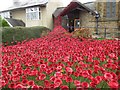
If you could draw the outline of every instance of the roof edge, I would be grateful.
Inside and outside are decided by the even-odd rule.
[[[65,8],[60,14],[60,16],[62,16],[64,12],[65,12],[67,8],[69,9],[68,6],[69,8],[71,4],[75,3],[81,6],[86,9],[89,14],[90,11],[92,15],[96,15],[96,12],[93,10],[89,8],[82,3],[77,0],[74,0],[70,2],[67,6],[66,8],[65,6]]]
[[[14,10],[19,9],[23,9],[28,7],[37,6],[45,7],[48,2],[49,1],[46,2],[42,4],[40,3],[32,4],[25,6],[15,7],[11,8],[13,7],[10,8],[10,6],[8,9],[2,10],[0,12],[4,12]]]

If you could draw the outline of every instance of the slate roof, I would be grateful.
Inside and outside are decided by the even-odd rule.
[[[19,26],[23,26],[24,28],[25,24],[22,20],[21,20],[9,18],[5,18],[5,19],[11,27]]]
[[[77,9],[81,11],[85,11],[92,14],[92,15],[96,15],[96,12],[85,5],[76,0],[73,0],[60,14],[60,16],[64,16],[65,15],[71,11]]]
[[[53,14],[54,17],[56,17],[63,11],[65,7],[58,7]]]
[[[84,5],[92,10],[95,10],[95,2],[86,2],[88,3],[84,3]]]
[[[48,2],[48,0],[37,0],[39,1],[30,0],[32,1],[28,0],[25,2],[19,2],[19,4],[18,5],[14,5],[5,10],[1,11],[0,12],[8,11],[18,9],[29,7],[36,6],[46,6],[46,5]]]

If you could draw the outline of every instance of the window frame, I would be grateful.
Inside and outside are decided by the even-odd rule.
[[[81,25],[80,18],[78,19],[74,19],[74,28],[77,29],[81,27]]]
[[[4,11],[6,12],[2,12],[1,15],[0,13],[1,17],[6,18],[12,18],[11,12],[9,11]]]
[[[106,5],[106,18],[115,18],[116,16],[116,2],[111,2],[108,0],[107,0]],[[114,6],[114,7],[113,8],[113,6]],[[108,15],[108,13],[109,13],[109,14]]]
[[[41,8],[39,7],[28,7],[30,8],[26,8],[26,19],[29,20],[40,20],[41,18]],[[36,14],[35,15],[35,13],[36,13]]]

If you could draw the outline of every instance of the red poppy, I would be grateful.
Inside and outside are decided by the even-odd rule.
[[[78,72],[74,72],[73,75],[77,77],[79,76],[79,73]]]
[[[13,82],[16,82],[20,80],[20,76],[14,76],[11,78]]]
[[[115,58],[116,57],[115,53],[110,53],[109,56],[111,58]]]
[[[64,62],[69,62],[69,58],[71,57],[67,56],[64,58]]]
[[[95,79],[100,82],[101,81],[103,80],[103,77],[101,76],[96,76]]]
[[[112,88],[118,88],[119,85],[118,82],[115,82],[112,81],[108,82],[109,87]]]
[[[17,76],[18,74],[18,72],[17,71],[13,71],[12,74],[13,76]]]
[[[80,82],[79,80],[74,80],[74,83],[76,87],[79,87],[81,83]]]
[[[34,82],[35,81],[32,80],[28,81],[28,85],[31,86],[35,85],[34,84]]]
[[[105,73],[104,75],[105,79],[110,80],[114,79],[113,78],[113,75],[110,73]]]
[[[0,80],[0,87],[3,87],[7,84],[4,80]]]
[[[49,88],[50,87],[50,83],[49,80],[44,80],[44,86],[45,88]]]
[[[82,82],[81,84],[82,88],[88,88],[89,86],[90,85],[86,82]]]
[[[57,66],[56,70],[58,71],[62,70],[62,66]]]
[[[46,68],[46,64],[40,64],[40,68],[43,69],[41,68]]]
[[[56,88],[60,86],[62,84],[62,80],[59,78],[55,78],[54,83],[54,88]]]
[[[58,78],[62,78],[63,74],[60,72],[56,72],[54,76]]]
[[[92,82],[90,82],[90,87],[95,88],[96,87],[96,83]]]
[[[22,80],[22,85],[27,85],[28,81],[29,80],[26,79]]]
[[[66,82],[73,82],[73,81],[72,77],[67,77],[66,80]]]
[[[51,76],[50,79],[53,83],[56,77],[55,76]]]
[[[97,76],[97,78],[93,78],[91,82],[95,84],[96,85],[100,83],[100,80],[98,78]]]
[[[63,85],[59,88],[62,90],[69,90],[69,87],[67,85]]]
[[[89,75],[88,71],[83,71],[82,74],[83,77],[87,78]]]
[[[31,90],[40,90],[38,85],[33,85],[31,88]]]
[[[54,90],[54,84],[50,84],[50,89]]]
[[[62,80],[66,80],[67,76],[68,77],[65,73],[64,75],[63,73]]]
[[[15,89],[18,89],[16,88],[21,89],[25,87],[21,84],[17,84],[15,87]]]
[[[66,67],[66,72],[72,73],[73,71],[73,69],[69,67]]]
[[[44,74],[40,74],[42,75],[39,75],[38,79],[40,80],[44,80],[46,77],[46,75]]]

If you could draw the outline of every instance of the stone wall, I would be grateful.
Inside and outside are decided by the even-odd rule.
[[[119,22],[120,18],[119,20],[120,16],[120,9],[119,11],[120,5],[119,7],[120,3],[120,2],[117,1],[119,0],[114,1],[116,2],[116,10],[115,17],[113,17],[107,18],[106,15],[106,0],[103,0],[99,1],[101,0],[96,0],[95,5],[96,3],[95,7],[96,5],[96,10],[100,13],[99,26],[99,33],[101,37],[104,37],[105,31],[105,27],[106,29],[106,33],[107,35],[105,36],[110,37],[118,37],[118,33],[120,33],[120,27],[119,29],[120,25],[120,20]]]
[[[80,17],[79,15],[80,19],[80,27],[85,28],[89,28],[90,29],[92,34],[95,32],[95,25],[96,27],[95,23],[96,25],[95,21],[95,17],[94,16],[89,14],[90,13],[84,12],[80,12]]]
[[[118,28],[118,23],[113,21],[110,22],[110,21],[106,22],[99,22],[99,29],[98,27],[99,34],[101,37],[105,37],[105,33],[106,35],[106,37],[118,37],[118,31],[119,33]]]

